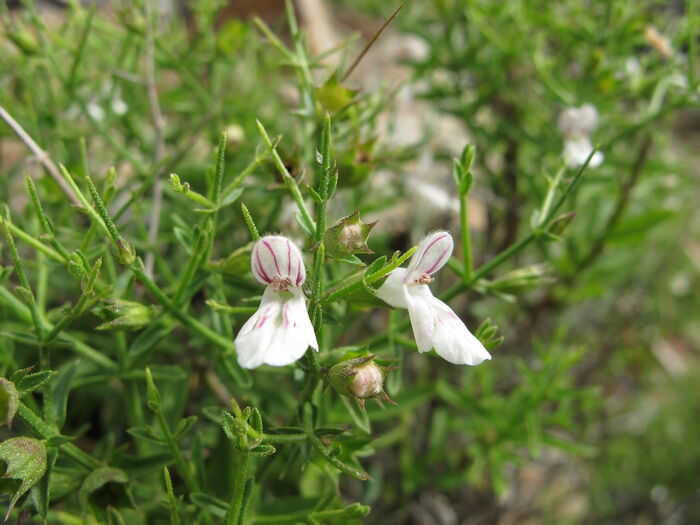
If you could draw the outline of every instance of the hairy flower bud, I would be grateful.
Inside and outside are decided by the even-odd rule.
[[[386,374],[395,368],[379,365],[374,360],[375,355],[350,359],[336,364],[327,371],[327,378],[332,387],[340,394],[356,399],[361,408],[365,409],[365,399],[375,398],[379,401],[387,401],[396,404],[383,389],[383,384]]]
[[[127,266],[131,265],[136,259],[136,252],[134,246],[128,242],[123,239],[120,239],[117,244],[117,248],[113,248],[113,252],[117,259],[120,264]]]
[[[137,302],[120,299],[109,299],[103,303],[102,308],[95,312],[107,321],[96,328],[99,330],[135,330],[143,327],[151,321],[155,308]]]
[[[19,394],[13,382],[4,378],[0,378],[0,426],[6,424],[10,429],[12,426],[12,422],[19,404]]]
[[[361,221],[359,211],[352,212],[352,214],[342,218],[326,230],[324,237],[325,254],[334,258],[340,258],[359,253],[369,254],[373,253],[367,244],[367,239],[370,232],[376,224],[376,222],[366,224]]]

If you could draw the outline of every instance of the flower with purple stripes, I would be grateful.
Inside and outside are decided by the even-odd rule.
[[[242,327],[235,340],[239,364],[244,368],[255,368],[263,364],[274,366],[283,366],[293,363],[305,353],[309,346],[318,352],[318,345],[312,325],[309,318],[301,285],[305,282],[305,269],[301,254],[297,246],[288,238],[281,236],[265,236],[254,245],[251,257],[251,267],[254,277],[266,287],[258,310]]]
[[[437,353],[450,363],[457,364],[477,365],[491,358],[490,354],[447,304],[433,296],[428,285],[435,279],[431,276],[446,264],[453,250],[453,241],[451,235],[444,231],[437,231],[424,238],[420,243],[407,268],[398,268],[390,273],[383,285],[377,290],[377,296],[391,306],[408,309],[411,323],[419,352],[427,352],[434,348]]]

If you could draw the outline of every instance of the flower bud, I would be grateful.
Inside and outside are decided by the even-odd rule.
[[[9,478],[21,481],[10,501],[5,519],[7,521],[16,503],[23,494],[39,481],[46,471],[47,461],[46,443],[37,439],[25,437],[15,437],[0,443],[0,461],[7,463],[3,478]]]
[[[535,264],[513,270],[496,280],[490,283],[488,287],[489,289],[504,293],[520,293],[534,288],[544,283],[553,281],[549,267],[544,264]]]
[[[129,243],[123,239],[119,239],[116,249],[112,249],[117,259],[122,265],[127,266],[131,265],[135,261],[136,257],[136,253],[135,249],[132,244]]]
[[[239,148],[245,139],[245,132],[242,126],[238,124],[230,124],[225,129],[227,149],[231,150],[235,150]]]
[[[251,256],[251,264],[252,272],[256,279],[264,284],[272,286],[275,291],[286,291],[291,287],[300,287],[305,280],[305,269],[301,253],[296,245],[289,239],[283,236],[265,236],[254,245]]]
[[[378,365],[374,360],[375,355],[346,360],[336,364],[328,370],[327,377],[330,384],[340,394],[356,399],[361,408],[365,409],[365,399],[375,398],[378,402],[385,401],[396,404],[386,393],[383,388],[383,384],[386,374],[395,368]]]
[[[342,218],[326,230],[324,237],[325,254],[334,258],[342,258],[358,253],[373,254],[372,250],[367,246],[367,239],[370,232],[376,224],[376,222],[366,224],[361,221],[359,211],[352,212],[352,214]]]
[[[13,419],[19,404],[19,394],[13,382],[4,378],[0,378],[0,426],[5,424],[11,429]]]
[[[102,308],[96,311],[97,315],[108,321],[96,327],[99,330],[135,330],[141,328],[150,322],[154,312],[155,308],[147,306],[137,302],[119,299],[109,299],[103,303]]]
[[[40,52],[41,49],[37,41],[37,40],[31,32],[24,28],[17,28],[13,29],[6,30],[6,35],[10,41],[11,41],[26,55],[35,55]]]
[[[572,211],[563,214],[557,217],[550,223],[549,232],[553,234],[558,236],[563,234],[575,217],[576,213]]]
[[[448,232],[442,231],[436,231],[426,237],[421,241],[417,250],[412,257],[408,267],[404,280],[405,284],[429,284],[432,280],[431,275],[436,272],[446,264],[453,251],[453,241],[451,236]]]

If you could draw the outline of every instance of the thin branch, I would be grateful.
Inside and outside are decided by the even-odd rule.
[[[343,83],[351,74],[375,42],[386,28],[393,20],[404,6],[402,2],[373,36],[343,76],[340,82]]]
[[[576,264],[576,273],[587,267],[598,258],[605,248],[607,239],[615,228],[625,212],[633,190],[642,172],[648,158],[653,142],[650,135],[646,135],[641,141],[632,168],[628,177],[621,183],[619,192],[617,196],[613,210],[605,224],[603,229],[592,245],[588,253],[580,260]]]
[[[79,199],[61,175],[57,167],[53,162],[48,155],[32,138],[16,120],[0,104],[0,116],[32,152],[37,159],[70,199],[74,205],[81,206]]]
[[[150,249],[145,258],[145,266],[147,275],[152,276],[155,256],[155,245],[158,237],[159,225],[162,203],[163,186],[159,167],[163,158],[165,149],[164,136],[164,121],[158,98],[155,77],[155,52],[153,20],[153,14],[151,8],[151,0],[145,0],[144,5],[146,23],[145,30],[146,44],[145,48],[146,58],[146,84],[152,121],[155,135],[155,145],[153,157],[154,176],[151,212],[149,226],[148,242]]]

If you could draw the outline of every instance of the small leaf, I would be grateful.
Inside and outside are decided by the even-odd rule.
[[[229,254],[226,258],[218,260],[209,264],[208,267],[213,270],[228,275],[239,276],[247,273],[250,269],[250,260],[252,249],[252,243],[241,247]]]
[[[223,518],[225,517],[229,507],[228,503],[208,494],[195,492],[189,494],[190,501],[197,507],[201,509],[209,512],[216,517]]]
[[[17,387],[20,392],[20,398],[40,388],[50,381],[57,373],[56,371],[46,370],[26,375],[17,385]]]
[[[127,429],[127,433],[138,439],[153,442],[162,445],[167,443],[155,430],[150,427],[135,427]]]
[[[250,449],[250,453],[255,456],[262,457],[268,456],[274,454],[276,451],[275,447],[269,444],[261,444]]]
[[[147,395],[148,403],[149,408],[154,411],[160,409],[161,400],[160,395],[156,386],[155,386],[150,368],[146,368]]]
[[[62,427],[65,421],[68,396],[73,377],[80,360],[74,360],[59,371],[57,377],[53,390],[54,405],[56,409],[56,421],[58,428]]]
[[[224,195],[221,202],[217,208],[217,210],[227,206],[233,203],[241,196],[243,192],[243,188],[236,188],[228,192],[228,194]]]
[[[174,433],[174,439],[177,440],[186,434],[193,426],[196,422],[198,418],[194,415],[180,420],[176,429]]]
[[[333,73],[331,76],[321,87],[317,88],[317,99],[321,105],[321,109],[325,112],[335,113],[347,107],[353,100],[357,92],[342,86],[337,78],[337,74]],[[323,161],[318,159],[319,155],[317,153],[317,161],[320,165]]]
[[[263,433],[263,428],[262,417],[258,409],[253,407],[251,411],[251,416],[249,422],[252,428],[259,433]]]
[[[49,448],[55,448],[66,443],[70,442],[73,438],[69,436],[59,435],[54,435],[46,440],[46,446]]]
[[[86,511],[88,506],[90,496],[109,483],[126,484],[128,481],[128,475],[122,470],[110,467],[101,467],[91,472],[84,480],[78,492],[78,497],[84,511]]]

